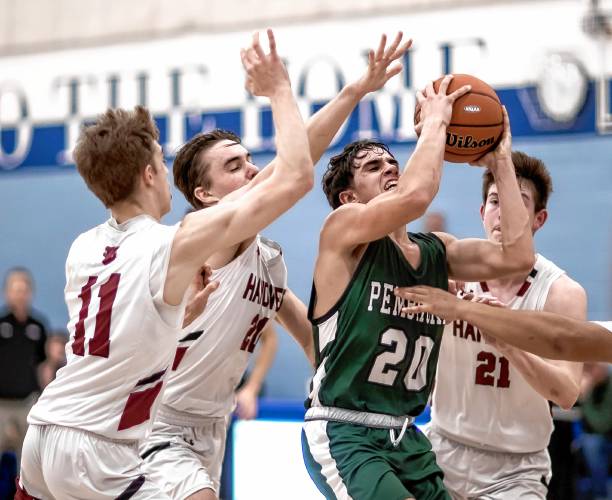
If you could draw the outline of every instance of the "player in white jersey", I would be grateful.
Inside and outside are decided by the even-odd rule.
[[[553,428],[549,400],[564,408],[571,408],[578,397],[582,364],[546,360],[501,343],[495,345],[487,344],[481,333],[468,323],[458,320],[446,326],[441,348],[432,406],[432,417],[428,435],[445,475],[445,484],[455,498],[485,498],[496,499],[519,498],[545,498],[551,474],[547,448]],[[547,310],[580,319],[586,318],[586,295],[582,287],[549,260],[537,254],[535,266],[527,276],[515,276],[507,279],[465,284],[465,291],[476,296],[494,297],[512,309]],[[534,233],[543,225],[547,217],[546,205],[553,184],[543,162],[519,152],[512,152],[512,158]],[[488,239],[499,241],[501,237],[500,214],[496,186],[490,174],[485,172],[483,183],[483,203],[481,214]],[[465,375],[458,376],[457,369]]]
[[[242,54],[247,76],[247,86],[254,94],[270,97],[277,131],[277,155],[273,174],[237,201],[187,215],[179,226],[165,227],[158,220],[169,211],[171,196],[157,130],[149,112],[139,106],[134,112],[110,110],[82,132],[75,153],[77,168],[91,190],[111,211],[111,219],[78,237],[72,245],[66,264],[66,302],[68,307],[70,338],[67,348],[68,363],[46,389],[28,417],[30,425],[23,450],[18,498],[63,499],[142,498],[168,498],[144,475],[136,444],[146,436],[161,400],[160,396],[173,360],[182,322],[187,288],[211,254],[254,235],[291,206],[312,187],[313,177],[306,132],[291,90],[285,67],[276,52],[273,34],[269,30],[270,54],[264,54],[255,35],[252,47]]]
[[[440,317],[449,322],[461,320],[474,326],[488,338],[494,338],[528,352],[551,359],[586,362],[603,362],[612,363],[612,321],[582,321],[550,312],[517,310],[495,307],[490,307],[488,299],[482,303],[477,300],[464,300],[446,291],[426,286],[397,288],[396,294],[413,302],[412,306],[405,308],[406,312],[415,313],[426,312]],[[464,295],[464,298],[472,299],[472,297]]]
[[[206,499],[217,498],[227,424],[235,403],[234,393],[264,327],[275,317],[295,338],[313,363],[312,332],[304,304],[287,288],[287,273],[280,248],[277,244],[258,235],[219,252],[208,261],[213,268],[212,279],[220,283],[219,290],[212,295],[203,314],[185,330],[179,344],[162,405],[152,433],[140,449],[148,472],[173,499]],[[182,147],[176,157],[173,168],[175,183],[195,209],[238,199],[273,172],[269,166],[260,173],[236,135],[222,130],[215,130],[195,137]],[[400,64],[391,65],[410,47],[410,41],[401,45],[402,37],[400,32],[388,47],[384,35],[376,52],[371,51],[368,68],[364,76],[341,91],[338,96],[315,114],[307,123],[310,151],[314,164],[322,156],[340,127],[363,96],[380,88],[402,69]]]

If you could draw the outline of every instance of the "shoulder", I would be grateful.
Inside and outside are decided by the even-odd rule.
[[[438,239],[448,250],[448,246],[457,241],[456,237],[448,233],[442,232],[433,232],[431,233],[427,233],[425,234],[430,235]]]
[[[552,283],[545,303],[544,310],[550,312],[554,312],[574,317],[578,317],[578,319],[586,319],[586,315],[587,295],[585,290],[581,285],[566,274],[563,274]]]

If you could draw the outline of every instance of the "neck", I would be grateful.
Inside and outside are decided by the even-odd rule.
[[[397,243],[402,243],[409,242],[409,239],[407,233],[407,227],[403,226],[396,229],[388,235],[391,239],[392,239]]]
[[[161,219],[161,215],[158,210],[154,210],[153,207],[150,207],[138,200],[126,200],[117,203],[110,207],[111,213],[114,219],[120,224],[140,215],[147,214],[159,221]]]
[[[507,291],[511,290],[515,288],[519,288],[524,282],[528,275],[515,275],[517,276],[504,277],[506,278],[491,280],[487,280],[486,282],[488,286],[491,290],[502,290]]]
[[[19,322],[24,323],[26,322],[28,316],[28,312],[27,309],[16,308],[18,309],[13,308],[11,312],[12,312],[13,315]]]

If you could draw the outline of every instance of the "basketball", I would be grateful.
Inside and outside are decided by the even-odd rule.
[[[467,163],[477,160],[496,147],[503,131],[503,113],[500,100],[493,88],[483,81],[473,76],[465,74],[455,74],[447,90],[448,95],[464,85],[471,85],[471,91],[457,99],[453,106],[451,121],[447,131],[445,152],[444,159],[449,162],[458,163]],[[414,120],[416,125],[420,119],[420,107],[417,102]],[[434,88],[437,92],[443,76],[434,82]]]

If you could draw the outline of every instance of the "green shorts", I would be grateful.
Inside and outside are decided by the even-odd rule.
[[[429,442],[419,429],[414,426],[408,427],[397,447],[392,446],[389,429],[373,428],[350,423],[321,420],[306,421],[302,433],[302,445],[304,460],[310,476],[326,499],[385,500],[403,500],[411,497],[420,500],[451,500],[443,484],[443,473],[437,464]]]

